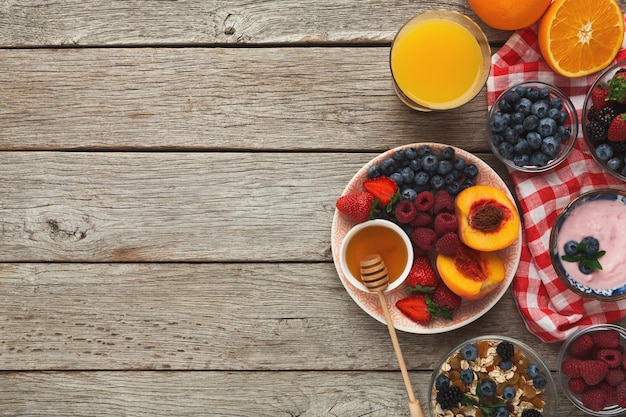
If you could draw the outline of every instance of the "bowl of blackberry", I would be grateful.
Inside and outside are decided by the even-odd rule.
[[[504,164],[513,169],[526,172],[542,172],[552,169],[565,160],[573,147],[578,133],[578,117],[574,106],[569,98],[563,91],[552,85],[537,81],[532,81],[514,85],[502,93],[495,101],[489,112],[487,133],[492,151]]]
[[[562,389],[569,400],[579,409],[587,414],[595,416],[617,416],[626,414],[626,370],[623,358],[626,345],[626,328],[613,324],[597,324],[584,327],[571,334],[561,347],[558,358],[558,377]]]
[[[430,408],[432,417],[457,416],[526,417],[555,417],[557,412],[557,393],[555,384],[549,369],[539,355],[528,346],[520,341],[504,336],[480,336],[463,342],[451,350],[436,367],[431,377]]]
[[[584,102],[582,113],[582,129],[584,139],[595,161],[613,175],[622,180],[626,180],[626,61],[621,61],[609,67],[603,71],[589,89]]]

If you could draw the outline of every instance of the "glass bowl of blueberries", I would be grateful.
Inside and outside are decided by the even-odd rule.
[[[526,172],[542,172],[552,169],[565,160],[572,149],[578,134],[578,117],[574,105],[566,94],[555,86],[539,81],[529,81],[512,86],[501,94],[494,103],[489,112],[487,132],[492,151],[504,164],[513,169]]]
[[[546,364],[535,351],[521,341],[506,336],[486,335],[469,339],[452,349],[435,368],[432,375],[429,396],[430,413],[432,417],[487,415],[494,417],[556,417],[558,401],[556,386],[550,371]]]
[[[626,246],[626,236],[623,232],[623,223],[626,216],[626,191],[608,188],[604,188],[584,192],[571,201],[558,215],[552,226],[549,241],[549,253],[552,265],[559,279],[572,291],[584,297],[596,299],[600,301],[615,301],[626,298],[626,276],[623,272],[626,265],[624,254]]]
[[[591,86],[585,98],[582,113],[582,131],[585,142],[596,162],[610,173],[621,180],[626,181],[626,121],[624,117],[626,113],[626,61],[621,61],[609,66],[602,72]]]

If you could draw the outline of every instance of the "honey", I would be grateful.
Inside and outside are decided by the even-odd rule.
[[[360,280],[360,262],[362,258],[368,255],[378,253],[382,258],[387,268],[390,284],[399,278],[402,274],[407,264],[409,256],[407,248],[402,237],[396,231],[384,226],[376,225],[372,225],[356,232],[346,246],[346,262],[351,274]]]

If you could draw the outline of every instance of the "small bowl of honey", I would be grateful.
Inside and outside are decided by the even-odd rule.
[[[379,254],[387,267],[389,279],[389,287],[384,291],[389,291],[398,287],[408,276],[413,260],[413,246],[406,232],[393,222],[381,219],[377,219],[360,223],[349,230],[342,241],[340,249],[340,264],[346,278],[352,285],[362,291],[369,292],[368,288],[364,284],[360,276],[360,262],[366,255]]]

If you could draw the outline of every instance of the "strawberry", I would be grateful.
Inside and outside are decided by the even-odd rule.
[[[427,302],[426,295],[422,294],[416,294],[414,295],[410,295],[397,301],[396,306],[406,317],[415,322],[422,324],[429,322],[432,318],[430,310]]]
[[[589,385],[596,385],[603,381],[607,374],[609,369],[608,365],[604,362],[600,360],[586,360],[581,362],[579,365],[581,376],[585,382]]]
[[[462,300],[459,296],[451,291],[445,284],[440,284],[435,290],[431,296],[432,302],[436,304],[439,309],[439,313],[445,318],[450,319],[452,318],[452,312],[456,310],[460,307]]]
[[[398,186],[395,181],[388,177],[380,177],[371,179],[365,181],[363,185],[364,189],[373,195],[376,199],[380,199],[380,206],[386,206],[394,200],[393,202],[397,201],[400,195],[398,191]]]
[[[434,291],[439,285],[439,278],[436,273],[427,256],[420,256],[415,258],[405,282],[408,286],[411,292],[416,292],[429,293]]]
[[[622,113],[615,117],[609,126],[608,133],[607,138],[608,136],[609,141],[620,142],[626,140],[626,113]]]
[[[376,199],[370,192],[357,192],[341,196],[336,202],[336,208],[341,212],[357,223],[361,223],[370,219],[370,215],[373,209],[373,206]]]
[[[594,89],[591,93],[591,98],[594,109],[598,112],[605,107],[609,105],[607,102],[608,89],[608,85],[605,83],[599,83]]]

